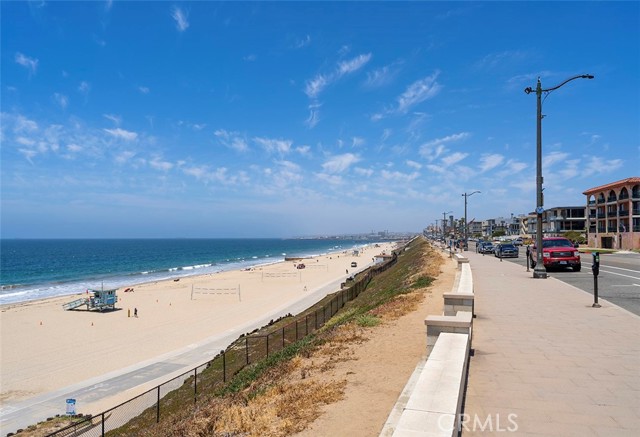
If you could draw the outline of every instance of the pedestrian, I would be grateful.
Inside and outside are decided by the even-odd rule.
[[[138,313],[137,308],[134,308],[134,317],[136,318],[138,317]]]

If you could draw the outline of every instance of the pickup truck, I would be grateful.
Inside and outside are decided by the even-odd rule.
[[[576,272],[581,271],[581,262],[579,253],[570,240],[562,237],[548,237],[543,239],[542,257],[544,268],[549,269],[555,267],[563,268],[564,267],[571,267]],[[534,244],[530,253],[530,265],[535,268],[537,261],[537,248]]]

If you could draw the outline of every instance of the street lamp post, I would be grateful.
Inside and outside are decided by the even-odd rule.
[[[446,214],[452,213],[452,211],[448,211],[450,212],[443,212],[443,218],[442,225],[443,233],[443,237],[445,240],[446,243]]]
[[[462,196],[464,196],[465,200],[464,207],[464,221],[465,219],[464,228],[464,234],[465,238],[464,249],[465,251],[468,250],[468,228],[467,207],[467,198],[474,194],[478,193],[482,193],[479,191],[474,191],[474,192],[467,194],[469,193],[463,193]]]
[[[594,79],[593,75],[585,74],[587,75],[577,75],[568,79],[553,88],[543,89],[539,77],[535,91],[537,98],[537,118],[536,141],[536,196],[537,200],[536,205],[536,215],[537,219],[536,224],[536,249],[537,259],[533,274],[533,278],[546,278],[547,274],[543,264],[542,229],[542,215],[544,211],[542,188],[543,183],[542,170],[542,142],[541,138],[542,124],[542,93],[545,93],[545,100],[549,93],[576,79]],[[529,87],[524,90],[527,95],[534,92],[533,88]]]

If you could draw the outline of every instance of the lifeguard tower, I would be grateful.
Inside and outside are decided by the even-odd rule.
[[[115,305],[117,301],[116,289],[106,290],[88,290],[88,292],[92,294],[89,298],[81,298],[65,304],[63,304],[63,310],[72,310],[80,307],[86,305],[88,310],[95,310],[102,311],[106,309],[115,309]]]

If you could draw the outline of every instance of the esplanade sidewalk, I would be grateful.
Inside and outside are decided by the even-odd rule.
[[[640,436],[640,317],[600,299],[601,308],[592,308],[593,296],[552,277],[563,273],[551,273],[549,279],[533,279],[532,274],[517,264],[467,251],[463,254],[469,258],[474,280],[476,317],[473,324],[473,347],[475,354],[470,359],[469,376],[463,420],[462,435],[492,435],[597,436]]]

